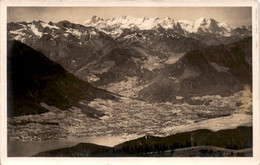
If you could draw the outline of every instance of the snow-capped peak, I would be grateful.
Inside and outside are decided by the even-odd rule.
[[[114,18],[104,19],[101,18],[96,16],[93,16],[92,18],[84,22],[84,25],[88,26],[92,26],[98,29],[107,33],[112,34],[115,36],[113,37],[119,36],[122,32],[123,29],[132,29],[147,30],[156,29],[159,27],[161,27],[165,29],[172,29],[175,31],[183,33],[181,34],[194,33],[209,33],[221,35],[225,36],[229,36],[232,29],[231,27],[224,23],[221,23],[211,18],[206,18],[202,17],[192,21],[184,20],[177,21],[169,17],[161,19],[157,17],[153,18],[149,18],[143,17],[139,18],[131,16],[118,16]]]
[[[207,19],[207,18],[202,17],[194,21],[180,20],[179,22],[182,28],[186,31],[190,33],[209,33],[218,34],[216,33],[226,36],[231,34],[229,34],[232,29],[232,28],[225,23],[221,23],[217,21],[216,20],[211,18]]]
[[[204,17],[202,17],[198,18],[200,19],[195,20],[195,23],[201,23],[199,24],[204,23],[207,21]]]
[[[159,25],[164,28],[166,29],[170,29],[181,28],[179,23],[171,18],[169,17],[163,19],[159,19],[158,17],[153,18],[149,18],[143,17],[139,18],[131,16],[117,16],[119,17],[103,20],[105,19],[98,19],[98,21],[97,22],[97,17],[94,17],[94,21],[93,18],[84,22],[85,25],[88,26],[93,26],[99,29],[99,30],[110,29],[128,29],[137,28],[141,30],[146,30],[155,29]]]

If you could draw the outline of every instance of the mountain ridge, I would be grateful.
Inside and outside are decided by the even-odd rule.
[[[36,21],[29,23],[8,23],[8,40],[18,40],[45,54],[46,56],[60,64],[69,71],[80,78],[100,87],[107,90],[109,85],[113,92],[117,84],[131,83],[126,87],[122,88],[131,92],[133,86],[137,87],[132,96],[136,96],[143,88],[157,79],[161,73],[167,78],[162,78],[166,84],[174,82],[174,76],[164,75],[165,70],[182,58],[185,53],[204,49],[208,47],[212,48],[211,54],[219,53],[220,50],[230,55],[230,46],[238,47],[242,52],[246,51],[246,59],[247,63],[252,63],[252,50],[250,54],[250,46],[246,40],[246,36],[251,34],[246,27],[235,31],[236,35],[228,37],[223,36],[219,36],[208,31],[201,30],[200,34],[194,33],[190,33],[188,37],[183,33],[170,28],[166,29],[166,26],[173,24],[179,29],[182,25],[175,22],[169,17],[164,22],[158,18],[154,18],[155,21],[161,21],[164,25],[159,25],[152,29],[146,30],[141,30],[135,25],[129,29],[121,29],[115,26],[113,30],[121,30],[120,35],[116,38],[102,31],[98,27],[86,26],[72,23],[66,20],[55,23],[49,22],[48,24],[41,21]],[[207,59],[204,65],[214,74],[229,74],[226,67],[215,61],[208,62]],[[191,75],[195,77],[200,73],[200,60],[196,67],[192,66],[183,70],[179,75],[184,80]],[[137,18],[127,16],[111,19],[111,22],[115,21],[120,23],[120,25],[128,25],[122,21],[129,18],[133,23]],[[197,22],[210,29],[207,23],[218,24],[216,20],[201,18]],[[93,17],[93,21],[98,23],[104,21],[104,19]],[[138,18],[141,24],[146,21],[150,21],[150,18]],[[209,77],[203,77],[209,82],[210,73],[204,71]],[[245,43],[239,42],[240,45],[233,44],[244,39]],[[224,75],[230,81],[232,76]],[[242,35],[244,30],[247,32],[245,36]],[[214,49],[215,43],[219,43]],[[220,32],[217,27],[216,33]],[[212,76],[213,80],[217,77]],[[220,56],[221,59],[226,57]],[[198,55],[198,59],[202,58]],[[229,46],[222,46],[220,44]],[[159,86],[164,84],[157,84]]]

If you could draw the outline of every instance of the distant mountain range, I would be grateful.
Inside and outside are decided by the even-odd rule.
[[[252,32],[252,26],[233,27],[229,26],[225,23],[216,21],[216,20],[211,18],[209,19],[203,18],[203,17],[193,21],[181,20],[174,20],[168,17],[164,19],[161,19],[157,17],[153,18],[137,18],[130,16],[121,16],[114,18],[108,19],[104,19],[94,16],[90,19],[84,22],[84,26],[91,26],[96,28],[116,38],[120,36],[123,33],[125,29],[129,29],[133,31],[144,30],[153,30],[164,29],[171,30],[176,33],[183,36],[195,38],[209,45],[213,45],[226,43],[230,43],[242,38],[250,36]]]

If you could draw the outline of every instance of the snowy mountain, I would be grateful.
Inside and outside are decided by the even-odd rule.
[[[41,38],[50,38],[51,42],[58,38],[62,37],[67,40],[72,40],[79,43],[80,44],[87,44],[85,43],[93,44],[93,40],[103,37],[104,33],[100,32],[94,28],[90,27],[86,27],[82,25],[70,23],[69,21],[61,21],[57,23],[55,23],[51,22],[47,23],[40,21],[35,21],[31,22],[28,22],[8,23],[8,39],[12,39],[24,41],[28,39],[29,38],[33,39],[36,38],[40,39]],[[96,47],[100,45],[101,44],[95,44]],[[109,38],[108,36],[105,37]]]
[[[212,33],[218,35],[226,36],[230,36],[231,34],[232,28],[226,24],[224,23],[220,23],[213,19],[206,19],[202,17],[194,21],[190,21],[184,20],[179,21],[179,22],[181,26],[186,32],[187,33]]]
[[[162,27],[166,29],[173,29],[178,32],[183,33],[183,31],[181,28],[180,24],[176,21],[170,18],[160,19],[158,17],[152,18],[147,18],[143,17],[141,18],[137,18],[130,16],[120,16],[115,18],[107,19],[105,20],[96,16],[93,16],[92,18],[84,22],[84,25],[98,28],[98,29],[108,33],[115,37],[117,37],[124,31],[121,29],[146,30],[157,29],[158,27]]]
[[[200,40],[205,43],[210,45],[225,44],[231,43],[237,41],[246,37],[251,36],[251,31],[252,31],[251,27],[247,27],[243,26],[242,28],[229,26],[225,23],[216,21],[216,20],[211,18],[209,19],[203,18],[203,17],[193,21],[181,20],[177,21],[170,18],[161,19],[157,17],[153,18],[137,18],[130,16],[121,16],[114,18],[109,19],[105,19],[95,16],[92,17],[92,18],[84,22],[85,27],[86,26],[94,27],[115,38],[119,37],[123,33],[125,29],[129,29],[133,31],[144,30],[156,30],[163,29],[167,30],[171,29],[173,32],[177,33],[186,37],[192,37]]]

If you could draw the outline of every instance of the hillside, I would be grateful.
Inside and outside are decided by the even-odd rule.
[[[76,156],[83,157],[116,156],[140,156],[144,157],[151,156],[159,157],[166,156],[175,156],[173,155],[181,156],[178,152],[174,153],[180,149],[185,149],[191,147],[201,146],[198,150],[199,154],[197,155],[194,151],[192,152],[193,156],[222,156],[225,152],[229,152],[229,156],[246,156],[242,154],[239,154],[239,150],[244,149],[252,148],[252,127],[239,127],[235,129],[222,130],[215,132],[210,131],[205,129],[182,133],[178,133],[170,136],[164,137],[145,136],[137,139],[122,143],[113,147],[108,147],[102,146],[86,143],[81,143],[73,147],[71,147],[42,152],[33,156],[40,157],[47,156],[57,157],[61,156],[66,157]],[[213,146],[211,148],[202,146]],[[231,154],[232,150],[236,155]],[[186,152],[186,157],[187,155],[190,152]],[[219,148],[213,148],[215,147],[221,147]],[[182,157],[184,154],[182,151]]]
[[[17,41],[10,41],[8,44],[7,62],[8,82],[7,80],[8,88],[8,117],[32,114],[44,113],[49,110],[43,108],[40,103],[44,103],[55,106],[63,110],[67,109],[72,106],[77,106],[79,101],[84,99],[90,101],[96,98],[111,99],[115,98],[112,94],[94,87],[90,84],[81,80],[65,70],[64,70],[62,66],[49,59],[44,55],[28,46]]]
[[[139,92],[139,98],[154,102],[164,102],[168,101],[174,103],[179,102],[191,102],[191,98],[196,96],[211,95],[229,96],[238,91],[244,89],[247,84],[250,88],[252,85],[252,50],[250,49],[252,46],[252,37],[227,45],[210,46],[206,48],[189,51],[175,63],[165,68],[159,76],[155,78],[153,83]]]

